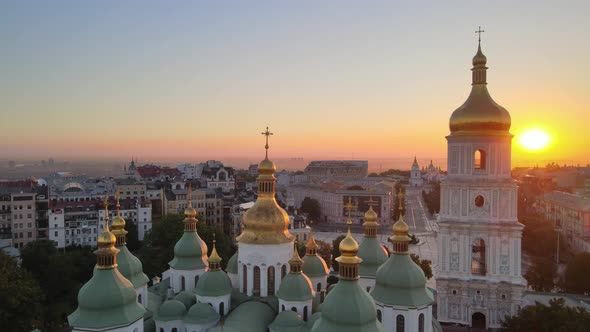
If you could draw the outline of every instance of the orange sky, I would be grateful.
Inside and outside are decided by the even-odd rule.
[[[471,59],[476,50],[475,28],[484,24],[483,49],[488,58],[488,86],[492,97],[512,114],[512,131],[516,136],[528,128],[541,127],[553,137],[549,148],[536,152],[524,151],[514,140],[513,166],[550,162],[590,163],[587,124],[588,89],[584,78],[590,76],[589,44],[580,42],[580,31],[590,31],[590,21],[584,17],[586,2],[570,2],[567,8],[535,2],[470,4],[454,9],[435,1],[428,6],[388,3],[360,6],[354,2],[337,2],[247,6],[237,2],[232,6],[198,3],[169,8],[162,4],[137,8],[131,4],[115,6],[107,1],[89,6],[85,4],[31,8],[20,4],[6,5],[0,11],[10,15],[0,22],[0,38],[9,41],[6,54],[0,61],[0,152],[0,159],[21,158],[116,159],[127,160],[133,155],[143,160],[186,161],[261,156],[264,142],[260,132],[268,125],[275,134],[271,140],[271,156],[315,158],[400,158],[445,159],[449,116],[469,95]]]

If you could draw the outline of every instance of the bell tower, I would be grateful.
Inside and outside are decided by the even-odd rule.
[[[479,328],[499,328],[505,316],[517,314],[525,284],[521,271],[521,238],[523,226],[517,219],[517,185],[511,176],[511,143],[513,136],[509,131],[511,123],[510,115],[506,109],[494,102],[487,89],[487,61],[479,42],[477,52],[473,59],[471,92],[464,104],[454,111],[450,119],[450,134],[446,137],[448,144],[448,176],[441,184],[441,208],[439,217],[437,289],[438,318],[439,322],[451,322]],[[475,32],[481,34],[482,29]]]

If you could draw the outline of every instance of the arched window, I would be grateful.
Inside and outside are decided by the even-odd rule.
[[[405,320],[403,315],[397,315],[396,320],[396,332],[404,332],[405,330]]]
[[[482,170],[486,168],[486,154],[484,150],[480,149],[479,149],[474,152],[474,169],[482,169]]]
[[[173,332],[178,332],[177,328],[174,328],[170,331]]]
[[[285,306],[283,305],[281,305],[281,311],[285,311]]]
[[[418,325],[418,332],[424,332],[424,323],[425,325],[424,319],[424,315],[422,312],[419,316]]]
[[[382,322],[382,313],[380,309],[377,309],[377,318],[379,322]]]
[[[185,277],[183,276],[180,277],[181,285],[181,291],[185,290]]]
[[[160,332],[165,332],[163,328],[160,328]]]
[[[195,277],[195,281],[194,279],[195,283],[194,285],[196,288],[197,282],[198,284],[199,277],[197,274]]]
[[[243,265],[243,275],[242,273],[243,279],[243,293],[246,294],[247,294],[247,266],[245,265]]]
[[[286,265],[283,265],[281,268],[281,279],[285,277],[286,275]]]
[[[306,306],[304,306],[303,313],[303,317],[304,321],[307,321],[308,317],[308,307]]]
[[[274,266],[270,266],[267,270],[267,296],[270,296],[275,294],[275,271]]]
[[[320,292],[321,290],[321,283],[318,283],[316,287],[317,292]]]
[[[255,266],[254,269],[254,274],[253,279],[254,283],[253,288],[253,295],[259,296],[260,294],[260,268],[257,266]]]
[[[296,307],[292,307],[291,309],[292,310],[290,311],[297,312],[297,308]]]
[[[367,292],[370,292],[371,287],[369,286],[367,286],[366,289]]]
[[[222,316],[224,315],[224,306],[225,306],[224,302],[220,302],[219,307],[219,315]]]
[[[485,260],[486,258],[485,245],[485,241],[479,237],[472,242],[472,251],[471,253],[472,257],[471,262],[471,266],[472,274],[486,276],[486,264]]]
[[[140,293],[138,296],[138,303],[142,304],[142,296]]]

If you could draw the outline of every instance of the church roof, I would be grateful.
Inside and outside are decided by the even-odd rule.
[[[359,276],[375,276],[378,268],[387,260],[388,256],[386,251],[381,244],[377,238],[373,237],[364,237],[360,244],[357,256],[363,260],[359,265]]]
[[[231,281],[229,277],[225,272],[221,270],[215,271],[208,271],[200,276],[196,286],[193,290],[194,293],[200,296],[215,297],[231,294],[232,288]]]
[[[143,273],[142,264],[140,260],[131,253],[128,249],[126,245],[116,246],[120,250],[117,255],[117,259],[118,269],[121,274],[132,283],[135,288],[142,286],[148,283],[149,281],[148,277]]]
[[[220,316],[213,308],[212,306],[206,303],[196,303],[191,306],[184,319],[184,322],[188,324],[205,324],[213,322],[219,320]]]
[[[277,297],[284,301],[306,301],[312,299],[313,295],[313,288],[310,280],[305,274],[301,273],[296,274],[292,273],[289,273],[282,279],[281,284],[277,292]]]

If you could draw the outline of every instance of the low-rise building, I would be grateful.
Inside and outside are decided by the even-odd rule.
[[[292,185],[287,188],[288,203],[294,205],[290,206],[299,210],[304,199],[308,197],[318,201],[321,209],[321,222],[342,224],[346,222],[346,215],[344,207],[350,197],[357,207],[356,212],[352,212],[356,222],[362,224],[365,211],[369,209],[369,200],[372,200],[371,204],[379,216],[379,223],[386,224],[390,223],[393,195],[392,197],[393,185],[391,191],[377,190],[350,190],[342,189],[341,185],[330,184],[314,185],[310,184],[304,185]]]
[[[560,233],[565,238],[570,249],[575,252],[590,252],[590,198],[559,191],[553,191],[542,195],[537,198],[536,203],[537,211],[543,215],[548,220],[553,223]]]
[[[326,179],[362,178],[368,176],[368,161],[364,160],[320,160],[316,161],[311,161],[305,169],[304,172],[310,179],[310,180],[315,182]]]

